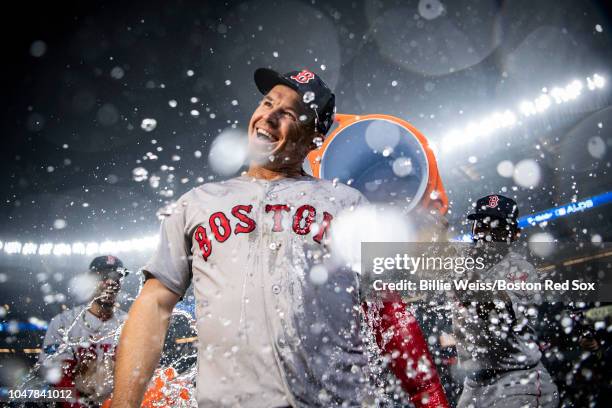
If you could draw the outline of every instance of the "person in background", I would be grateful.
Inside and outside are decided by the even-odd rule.
[[[43,350],[39,357],[47,381],[55,387],[74,389],[74,401],[62,403],[63,407],[77,408],[86,407],[99,407],[111,393],[113,388],[114,355],[119,332],[127,314],[119,308],[116,302],[122,279],[128,273],[120,259],[111,255],[95,257],[90,264],[87,274],[95,280],[95,291],[90,302],[65,311],[54,317],[49,324],[43,343]]]
[[[463,391],[457,404],[458,408],[477,407],[557,407],[559,399],[557,389],[548,372],[541,362],[542,353],[539,349],[531,323],[524,312],[527,308],[522,306],[535,303],[534,292],[516,290],[499,291],[455,291],[457,307],[453,308],[453,329],[456,340],[459,365],[466,375]],[[486,266],[478,276],[471,276],[471,280],[500,279],[510,282],[532,282],[537,279],[537,270],[518,252],[516,243],[521,235],[518,225],[518,208],[515,200],[499,195],[489,195],[478,200],[475,213],[467,217],[473,222],[472,237],[474,244],[473,253],[483,257]]]

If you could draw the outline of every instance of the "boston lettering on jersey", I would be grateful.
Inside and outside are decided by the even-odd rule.
[[[302,235],[306,235],[311,232],[312,225],[316,220],[316,210],[313,206],[306,204],[297,208],[292,217],[291,229],[295,234]],[[245,233],[250,233],[255,230],[257,225],[255,220],[249,216],[253,209],[253,205],[236,205],[231,210],[231,216],[237,220],[233,230],[234,235]],[[223,212],[219,211],[212,214],[209,218],[209,226],[215,241],[219,243],[225,242],[232,235],[232,229],[230,218]],[[193,236],[199,246],[204,260],[206,261],[211,254],[213,245],[211,237],[208,234],[207,227],[200,225],[194,230]],[[291,210],[287,204],[269,204],[265,206],[265,213],[272,213],[273,221],[272,232],[281,232],[285,230],[282,221],[284,213],[289,213]],[[329,228],[333,216],[324,210],[319,229],[313,237],[314,242],[321,243]]]

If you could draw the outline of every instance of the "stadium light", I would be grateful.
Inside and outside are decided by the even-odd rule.
[[[93,242],[89,242],[59,243],[55,244],[47,242],[39,244],[32,242],[23,243],[19,241],[0,242],[0,251],[8,255],[19,254],[26,256],[33,255],[45,256],[52,255],[57,256],[84,255],[92,255],[110,253],[142,252],[151,250],[156,247],[158,239],[158,235],[150,235],[145,237],[119,241],[107,240],[101,243]]]
[[[606,79],[597,73],[588,78],[584,81],[575,79],[563,87],[554,86],[549,92],[548,88],[543,88],[541,94],[531,100],[525,100],[519,103],[517,112],[507,108],[503,113],[497,112],[486,116],[480,120],[469,122],[462,130],[456,129],[450,131],[442,140],[442,148],[443,152],[453,151],[457,146],[468,144],[487,136],[499,129],[511,128],[522,124],[519,118],[525,118],[544,113],[550,109],[553,104],[557,105],[576,100],[582,95],[586,83],[586,89],[592,91],[603,89],[606,84]]]

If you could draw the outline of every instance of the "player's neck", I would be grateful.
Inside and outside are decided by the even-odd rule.
[[[113,316],[114,310],[114,306],[108,306],[110,307],[100,305],[98,302],[94,301],[90,307],[88,311],[98,318],[103,321],[109,320]]]
[[[249,176],[255,178],[269,180],[273,180],[285,178],[298,177],[303,175],[302,168],[293,168],[271,169],[255,165],[251,165],[246,173]]]

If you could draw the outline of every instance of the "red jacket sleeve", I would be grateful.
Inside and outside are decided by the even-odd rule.
[[[428,350],[426,341],[415,317],[407,311],[406,305],[397,294],[387,296],[375,313],[377,318],[369,322],[375,333],[377,344],[384,354],[390,357],[389,367],[401,383],[403,390],[409,394],[412,402],[418,408],[428,408],[449,407],[443,388],[434,363]],[[367,316],[372,314],[367,312],[367,305],[363,305]]]

